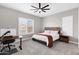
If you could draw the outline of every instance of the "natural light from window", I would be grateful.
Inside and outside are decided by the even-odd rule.
[[[18,27],[19,35],[23,35],[30,34],[34,33],[34,20],[33,19],[29,19],[21,17],[19,17],[18,23]]]

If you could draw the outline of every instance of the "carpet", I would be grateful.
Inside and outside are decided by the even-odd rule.
[[[54,42],[53,47],[51,48],[49,48],[46,46],[37,42],[33,41],[30,39],[29,40],[23,41],[23,50],[19,50],[18,48],[18,52],[17,52],[12,55],[78,55],[79,54],[79,50],[77,45],[75,44],[69,43],[59,42],[61,41]],[[17,47],[19,46],[19,43],[16,43]]]
[[[0,52],[0,55],[10,55],[15,53],[19,51],[15,48],[14,48],[9,51],[5,49],[3,52]]]

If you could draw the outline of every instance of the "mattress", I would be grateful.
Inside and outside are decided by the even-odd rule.
[[[54,41],[58,39],[59,39],[59,34],[53,35],[44,33],[40,33],[38,34],[34,34],[32,37],[32,38],[36,38],[35,39],[43,41],[47,43],[47,47],[49,43],[48,41],[48,37],[42,35],[38,35],[41,34],[50,35],[52,36],[53,40]]]

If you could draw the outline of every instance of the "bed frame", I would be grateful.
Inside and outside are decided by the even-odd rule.
[[[59,36],[60,34],[61,28],[59,27],[45,27],[44,30],[48,30],[59,31],[58,34],[59,32]],[[42,43],[42,44],[47,46],[46,43],[46,42],[39,40],[38,40],[34,38],[31,39],[34,41],[38,41],[36,42]],[[47,47],[51,48],[53,45],[54,44],[51,44]]]

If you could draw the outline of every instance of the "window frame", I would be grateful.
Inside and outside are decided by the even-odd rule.
[[[21,17],[19,17],[18,20],[18,34],[21,35],[33,34],[34,32],[34,20],[32,19]],[[20,30],[19,25],[20,25],[19,22],[20,19],[26,19],[26,23],[28,20],[32,20],[32,29],[33,27],[32,32],[28,33],[28,32],[24,34],[25,33],[20,33],[20,32],[19,28]],[[25,25],[27,26],[27,22]],[[26,29],[26,31],[27,31],[27,30]]]

